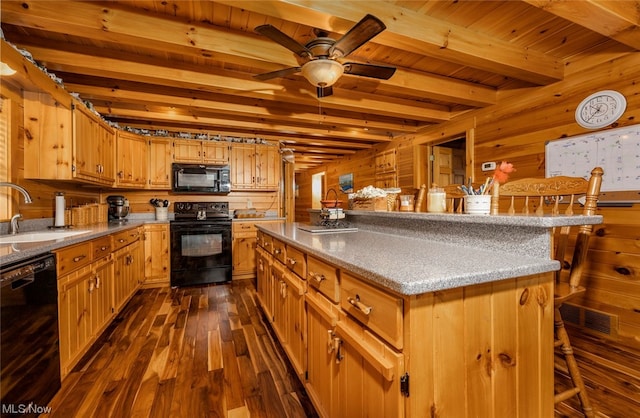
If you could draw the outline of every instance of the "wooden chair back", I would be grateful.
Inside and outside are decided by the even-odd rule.
[[[590,180],[579,177],[560,176],[549,178],[528,178],[511,181],[499,186],[499,195],[501,199],[505,197],[510,198],[509,214],[528,214],[540,216],[547,215],[574,215],[574,206],[581,195],[586,197],[580,214],[590,216],[596,213],[598,196],[600,192],[603,172],[602,168],[596,167],[591,172]],[[561,262],[563,269],[570,265],[570,270],[566,292],[562,291],[565,286],[559,286],[562,270],[558,272],[556,277],[558,293],[569,295],[580,289],[580,282],[587,254],[589,239],[593,229],[593,225],[582,225],[578,227],[573,254],[570,263],[565,259],[572,232],[570,227],[562,227],[559,232],[554,230],[554,258]]]

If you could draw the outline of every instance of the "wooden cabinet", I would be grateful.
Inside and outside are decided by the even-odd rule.
[[[229,164],[229,144],[225,142],[189,140],[187,139],[182,140],[176,139],[174,142],[174,162],[200,163],[221,164]]]
[[[120,311],[129,299],[133,296],[144,276],[144,249],[141,243],[138,231],[136,227],[135,229],[123,232],[114,236],[114,243],[116,250],[114,254],[114,270],[113,303],[115,311]]]
[[[144,280],[141,287],[151,287],[168,286],[170,282],[169,224],[146,224],[144,227],[143,237],[144,245]]]
[[[340,290],[338,278],[338,269],[315,257],[307,256],[307,279],[310,287],[315,288],[333,302],[338,303],[340,299]]]
[[[232,224],[232,234],[233,238],[232,245],[232,262],[233,264],[232,275],[234,279],[255,277],[256,273],[256,251],[257,229],[252,221],[244,222],[234,222]]]
[[[113,185],[115,181],[115,165],[114,161],[115,139],[115,131],[80,102],[73,101],[69,95],[69,102],[64,104],[58,103],[48,93],[23,92],[25,140],[25,155],[36,156],[38,158],[24,158],[25,178],[51,180],[72,180],[99,185]]]
[[[258,231],[256,227],[257,222],[262,224],[277,223],[282,223],[282,221],[268,221],[251,219],[246,221],[234,221],[232,224],[232,258],[233,268],[232,273],[233,279],[243,279],[256,277],[256,250],[258,238]],[[271,253],[271,240],[270,243],[264,247]]]
[[[279,151],[276,146],[257,144],[234,144],[231,149],[231,184],[232,190],[277,190],[279,185],[281,173],[281,168]]]
[[[109,247],[110,237],[106,237],[64,248],[55,252],[57,261],[58,286],[59,346],[60,351],[61,373],[63,377],[67,375],[105,328],[112,318],[114,314],[112,303],[113,259],[110,251],[106,251],[105,247]]]
[[[337,307],[310,287],[305,298],[307,310],[307,376],[305,387],[319,415],[324,418],[338,417],[337,411],[338,387],[338,369],[336,365],[336,358],[339,341],[334,338],[334,332],[338,319]]]
[[[104,185],[113,185],[115,180],[114,152],[115,148],[115,131],[82,104],[75,102],[72,111],[73,141],[75,148],[74,165],[77,178]]]
[[[294,369],[300,378],[303,378],[306,370],[306,332],[307,322],[304,295],[306,291],[305,283],[300,277],[285,268],[280,287],[281,300],[283,308],[282,316],[284,323],[282,329],[286,343],[284,346],[285,351],[288,355]],[[275,320],[278,321],[277,315]]]
[[[146,188],[148,181],[148,158],[147,154],[148,146],[146,137],[129,132],[123,131],[117,131],[116,140],[116,187],[127,188]]]
[[[272,259],[269,253],[261,247],[256,248],[257,266],[257,281],[256,285],[257,291],[257,297],[266,316],[270,322],[273,320],[273,291],[274,287],[272,283],[272,277],[271,273]]]
[[[154,137],[148,139],[148,167],[148,182],[147,189],[171,190],[172,160],[172,141],[168,138],[162,138]]]

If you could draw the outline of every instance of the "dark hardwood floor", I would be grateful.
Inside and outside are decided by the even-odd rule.
[[[139,291],[63,383],[63,387],[51,402],[52,417],[168,417],[172,418],[219,417],[233,418],[246,417],[318,417],[298,380],[255,303],[255,290],[251,281],[240,281],[226,285],[173,289],[151,289]],[[628,418],[640,416],[640,353],[599,340],[570,330],[583,375],[599,417]],[[555,417],[579,417],[576,399],[557,406]],[[556,385],[563,386],[567,379],[560,373],[556,373]]]
[[[254,301],[254,287],[248,280],[226,285],[170,289],[151,289],[139,291],[64,382],[62,388],[50,404],[53,417],[186,417],[241,417],[292,418],[317,416],[301,385],[269,331]]]

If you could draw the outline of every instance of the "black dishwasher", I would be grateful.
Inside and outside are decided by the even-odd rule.
[[[56,272],[55,255],[48,253],[24,260],[0,266],[0,340],[1,352],[0,393],[2,416],[37,416],[46,411],[47,405],[61,386],[59,351],[57,283]]]

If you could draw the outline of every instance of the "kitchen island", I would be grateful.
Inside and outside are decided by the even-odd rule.
[[[355,232],[313,234],[299,229],[297,224],[258,226],[258,299],[321,416],[441,417],[553,417],[553,299],[554,273],[561,264],[551,259],[552,227],[602,223],[602,216],[494,216],[348,211],[347,218]]]

